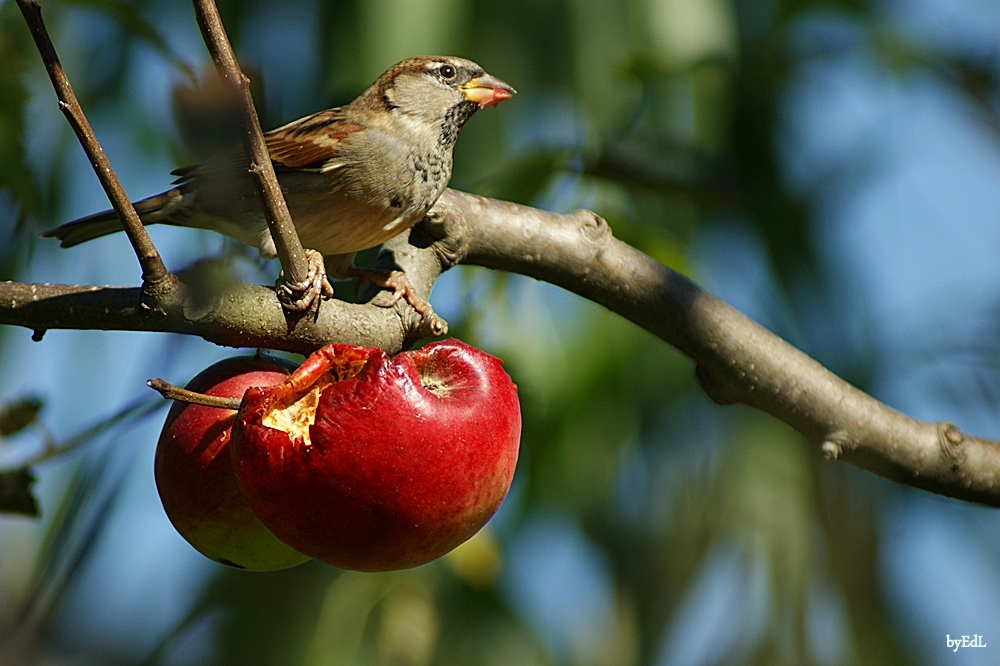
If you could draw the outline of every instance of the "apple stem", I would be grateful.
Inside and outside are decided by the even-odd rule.
[[[157,391],[166,399],[196,404],[205,406],[238,411],[241,402],[241,398],[213,396],[195,392],[175,386],[158,377],[147,381],[147,385]]]

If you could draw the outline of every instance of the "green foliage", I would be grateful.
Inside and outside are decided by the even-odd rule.
[[[41,190],[29,163],[24,144],[26,106],[29,99],[24,77],[31,68],[38,69],[37,55],[33,51],[30,36],[14,3],[9,2],[0,7],[0,62],[5,63],[0,70],[0,169],[0,231],[6,238],[16,238],[28,220],[40,215],[42,204]],[[11,279],[13,275],[13,258],[8,251],[0,252],[0,279]]]
[[[21,514],[38,518],[39,512],[37,502],[32,492],[32,487],[37,479],[31,470],[25,468],[12,471],[0,472],[0,513],[10,513]]]
[[[25,396],[0,407],[0,437],[8,437],[22,430],[35,422],[37,416],[43,405],[42,400],[36,396]]]

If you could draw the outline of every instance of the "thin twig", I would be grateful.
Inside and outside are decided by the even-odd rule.
[[[35,0],[16,0],[26,21],[57,95],[60,109],[67,118],[87,155],[112,205],[119,217],[140,263],[144,284],[159,285],[171,279],[169,273],[123,188],[116,176],[77,99],[62,67],[41,16],[41,8]]]
[[[209,52],[221,78],[233,88],[239,96],[244,128],[243,141],[245,150],[250,161],[250,174],[263,208],[280,263],[288,282],[298,285],[307,279],[309,268],[303,248],[294,226],[270,158],[250,91],[250,82],[241,70],[225,31],[214,0],[193,0],[197,21]]]
[[[175,386],[160,378],[154,378],[147,381],[147,385],[160,393],[165,399],[235,411],[239,409],[241,402],[239,398],[206,395]]]

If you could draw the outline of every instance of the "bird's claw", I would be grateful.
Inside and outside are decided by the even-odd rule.
[[[360,269],[351,267],[349,277],[357,278],[362,284],[371,284],[393,292],[388,300],[372,301],[376,306],[387,308],[392,307],[402,299],[405,299],[408,304],[424,318],[433,314],[433,309],[430,303],[418,295],[403,271],[374,269]]]
[[[276,287],[276,294],[283,308],[293,312],[301,312],[306,311],[318,304],[320,298],[327,299],[332,298],[334,291],[332,286],[327,277],[323,255],[316,250],[306,249],[305,252],[308,264],[308,272],[304,280],[294,283],[287,281],[283,272],[279,277]]]

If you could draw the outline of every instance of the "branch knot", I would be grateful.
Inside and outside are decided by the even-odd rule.
[[[462,262],[467,255],[470,245],[470,240],[467,222],[461,212],[444,206],[435,206],[411,232],[410,243],[418,247],[432,247],[441,264],[442,271],[450,269]]]
[[[830,433],[826,436],[820,446],[820,451],[821,455],[824,460],[836,460],[849,453],[857,447],[857,441],[849,435],[849,433],[843,430],[839,430]]]
[[[581,225],[580,230],[582,234],[592,241],[602,240],[613,236],[612,230],[603,217],[591,211],[582,209],[573,213],[573,217],[581,218]]]
[[[938,424],[938,441],[940,449],[946,458],[951,461],[953,471],[957,471],[966,458],[966,452],[963,445],[965,441],[965,436],[955,424],[943,422]]]

